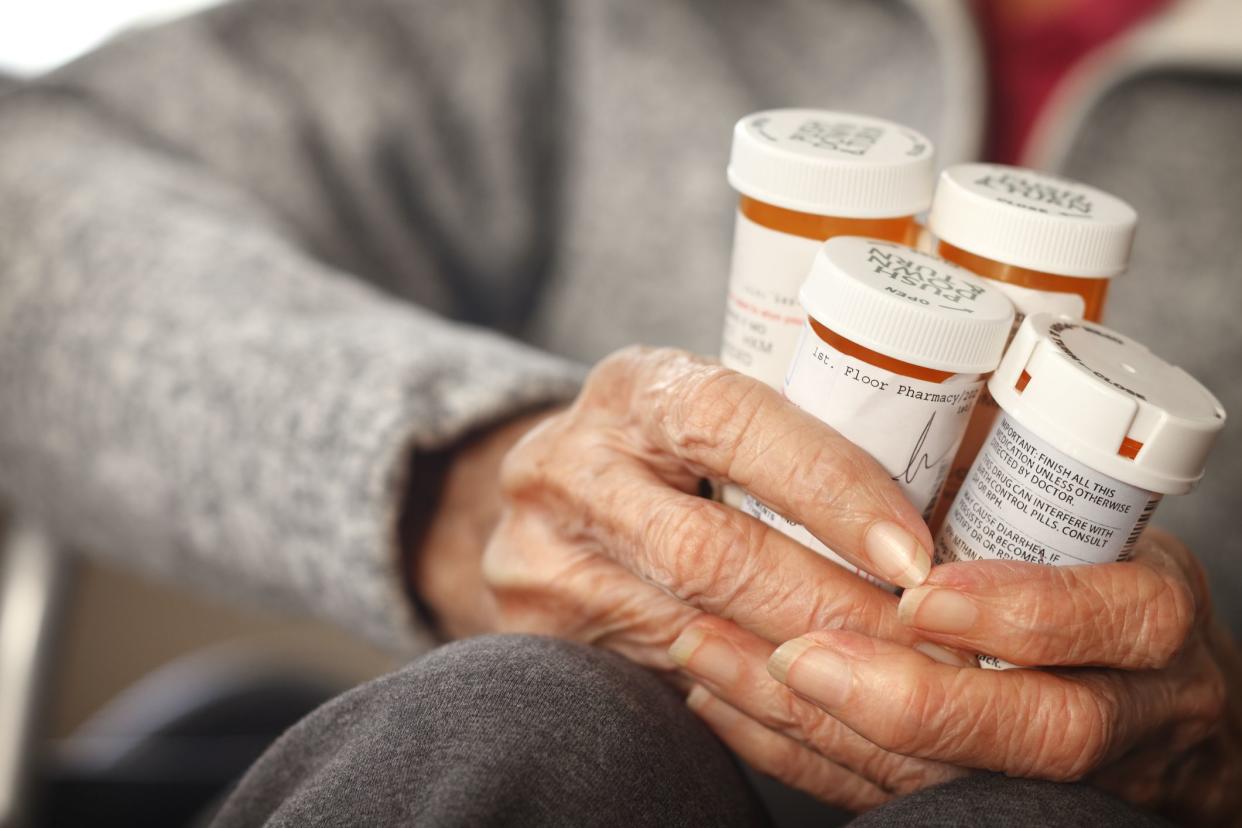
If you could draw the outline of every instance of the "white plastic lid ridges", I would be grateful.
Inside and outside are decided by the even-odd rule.
[[[879,118],[832,111],[809,109],[779,109],[750,114],[736,123],[727,180],[740,193],[776,206],[812,214],[856,218],[881,218],[910,216],[927,210],[934,184],[934,148],[927,138],[913,129]]]
[[[1127,269],[1137,220],[1135,209],[1117,197],[1081,183],[1022,168],[994,164],[970,163],[951,166],[941,173],[928,217],[929,228],[937,238],[971,253],[1010,265],[1066,276],[1102,278],[1114,276]]]
[[[1013,418],[1059,450],[1099,472],[1139,488],[1167,495],[1189,492],[1203,475],[1206,459],[1225,422],[1225,411],[1213,394],[1183,370],[1164,361],[1137,342],[1101,326],[1066,316],[1041,313],[1026,318],[987,387],[996,401]],[[1142,445],[1132,459],[1119,453],[1125,437]]]
[[[987,373],[997,366],[1012,326],[1014,309],[1006,296],[986,281],[942,259],[890,242],[858,237],[835,237],[821,246],[799,295],[807,314],[833,332],[867,348],[899,360],[928,368],[956,373]]]

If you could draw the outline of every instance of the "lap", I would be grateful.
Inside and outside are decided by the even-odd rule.
[[[312,713],[280,738],[245,776],[218,814],[215,825],[479,825],[498,824],[579,825],[767,825],[769,812],[735,760],[685,706],[679,694],[652,673],[601,649],[544,637],[511,635],[482,637],[443,646],[398,671],[347,692]],[[1094,828],[1162,823],[1086,786],[1051,784],[982,774],[899,799],[856,819],[851,826],[925,826],[1082,825]],[[795,801],[773,784],[759,785],[781,825],[837,825],[841,815],[803,799]]]
[[[679,695],[655,676],[617,656],[595,648],[537,636],[487,636],[443,646],[401,670],[348,692],[316,711],[285,734],[246,775],[217,818],[216,825],[411,824],[667,825],[673,824],[765,825],[763,808],[732,757],[685,707]]]

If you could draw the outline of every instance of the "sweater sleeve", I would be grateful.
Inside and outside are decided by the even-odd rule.
[[[411,612],[395,538],[406,476],[420,455],[517,411],[568,398],[580,381],[580,368],[484,329],[448,319],[470,304],[460,281],[487,274],[502,297],[512,286],[499,261],[537,269],[533,245],[526,186],[478,172],[504,161],[482,152],[459,183],[441,165],[426,173],[430,147],[394,149],[391,164],[361,171],[370,148],[392,127],[419,131],[415,109],[385,110],[400,94],[426,108],[425,76],[363,102],[370,90],[322,89],[324,101],[308,106],[303,83],[350,73],[311,62],[302,74],[291,65],[333,42],[350,50],[351,81],[401,86],[357,28],[341,28],[331,9],[353,8],[368,27],[391,29],[389,21],[366,14],[380,3],[307,2],[302,18],[272,13],[295,4],[272,2],[226,7],[224,17],[196,19],[128,39],[70,70],[0,96],[0,495],[39,517],[67,543],[206,588],[313,612],[387,646],[406,647],[423,637]],[[379,226],[361,247],[352,233],[389,199],[422,204],[407,235]],[[468,208],[470,199],[500,200],[504,214],[472,225],[477,258],[449,253],[468,246],[450,212]],[[396,299],[384,279],[397,279],[420,303]],[[384,192],[399,167],[407,194]],[[253,42],[260,58],[246,61],[242,41]],[[282,19],[292,28],[259,33]],[[509,301],[497,303],[492,316],[503,318]],[[263,42],[278,52],[267,66]],[[463,125],[466,142],[482,137]],[[225,28],[235,45],[221,46]]]

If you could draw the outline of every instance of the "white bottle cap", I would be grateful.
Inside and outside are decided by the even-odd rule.
[[[824,244],[816,255],[809,275],[800,292],[801,304],[812,318],[835,333],[869,349],[917,366],[956,373],[985,373],[993,370],[999,361],[1012,326],[1014,308],[1004,294],[984,280],[941,258],[890,242],[858,237],[835,237]]]
[[[970,163],[952,166],[942,171],[927,222],[934,236],[956,247],[1005,264],[1059,275],[1096,278],[1113,276],[1127,269],[1138,214],[1127,203],[1093,187],[1032,170],[995,164]]]
[[[742,194],[779,207],[813,214],[851,218],[888,218],[914,215],[928,209],[934,182],[934,149],[929,139],[914,130],[883,119],[831,111],[807,109],[777,109],[747,115],[735,124],[731,157],[727,173],[730,184]]]
[[[1026,317],[988,386],[993,398],[1008,414],[1057,449],[1108,476],[1137,487],[1164,494],[1180,494],[1191,490],[1203,475],[1206,458],[1225,421],[1225,411],[1215,396],[1185,371],[1162,360],[1140,344],[1099,325],[1061,315],[1042,313]],[[1132,459],[1120,453],[1126,438],[1141,445]]]

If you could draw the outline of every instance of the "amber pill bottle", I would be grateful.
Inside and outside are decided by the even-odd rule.
[[[1099,322],[1112,279],[1123,272],[1128,265],[1137,219],[1135,211],[1123,200],[1088,185],[1028,169],[994,164],[971,163],[952,166],[941,173],[928,217],[928,229],[936,237],[940,256],[996,283],[1016,306],[1018,323],[1028,314],[1046,312]],[[933,529],[940,525],[970,466],[1000,413],[995,403],[985,391],[969,425],[932,520]]]
[[[807,317],[783,384],[786,398],[868,452],[887,472],[924,517],[929,516],[986,377],[997,364],[1011,329],[1014,309],[1006,296],[986,281],[940,258],[883,240],[838,236],[824,244],[799,295]],[[886,587],[844,560],[804,528],[748,494],[742,509],[824,556]]]
[[[935,181],[933,145],[923,134],[894,122],[856,114],[814,109],[777,109],[750,114],[736,123],[727,175],[739,195],[721,349],[722,364],[779,389],[806,318],[797,295],[821,243],[836,236],[864,236],[896,242],[911,242],[920,230],[913,217],[927,209]],[[722,495],[726,503],[741,505],[741,490],[725,485]]]

